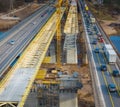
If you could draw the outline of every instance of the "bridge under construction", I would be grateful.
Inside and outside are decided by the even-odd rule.
[[[120,71],[120,61],[119,57],[112,44],[97,20],[89,9],[89,7],[84,0],[54,0],[47,3],[37,11],[27,18],[16,25],[14,27],[4,34],[4,38],[1,39],[0,46],[0,107],[67,107],[65,106],[74,107],[78,107],[78,91],[83,87],[81,79],[81,76],[78,71],[74,71],[72,67],[74,65],[80,67],[83,65],[89,64],[90,73],[92,82],[92,87],[94,95],[95,105],[97,107],[119,107],[119,103],[120,99],[117,97],[120,95],[119,88],[119,78],[115,77],[112,72],[115,70]],[[68,64],[70,67],[69,69],[65,68],[63,71],[63,67]],[[17,60],[10,69],[8,69],[15,60]],[[108,50],[107,45],[109,48]]]

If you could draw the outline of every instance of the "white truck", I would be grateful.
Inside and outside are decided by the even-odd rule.
[[[113,48],[110,44],[105,44],[105,46],[103,48],[104,52],[109,63],[115,63],[117,58],[117,55]]]
[[[92,23],[95,23],[96,21],[94,17],[92,17],[90,18]]]
[[[113,50],[113,47],[109,44],[105,44],[103,48],[104,52],[106,50]]]

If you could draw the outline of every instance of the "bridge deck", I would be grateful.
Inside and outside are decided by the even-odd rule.
[[[70,6],[69,12],[67,18],[64,29],[64,33],[69,34],[78,34],[79,32],[78,25],[78,21],[77,10],[77,6]]]
[[[3,84],[4,85],[0,87],[0,106],[1,107],[1,105],[6,104],[5,102],[16,102],[18,103],[17,107],[21,107],[23,106],[25,101],[27,97],[33,82],[35,78],[41,64],[44,58],[51,41],[56,31],[56,28],[57,24],[56,24],[58,20],[56,12],[55,13],[46,24],[42,29],[36,36],[35,38],[27,48],[22,55],[18,61],[15,66],[11,71],[12,72],[10,76]],[[62,8],[62,10],[61,19],[65,9]]]
[[[66,53],[66,63],[71,64],[77,64],[77,45],[76,43],[77,35],[79,32],[78,23],[78,19],[77,12],[78,14],[77,9],[77,5],[75,1],[74,0],[71,4],[67,18],[65,25],[64,31],[65,35],[66,33],[64,45],[64,49]]]

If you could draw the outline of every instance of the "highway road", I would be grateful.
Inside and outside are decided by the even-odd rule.
[[[33,17],[34,17],[38,14],[44,9],[48,6],[46,5],[43,6],[37,11],[31,15],[20,22],[14,26],[6,32],[0,37],[0,44],[1,46],[1,42],[3,43],[5,42],[2,42],[4,38],[5,40],[7,36],[8,37],[9,35],[9,38],[12,34],[13,36],[13,32],[16,33],[16,32],[23,28],[23,25],[24,27],[26,23],[27,24],[31,22],[32,19],[33,21]],[[19,29],[19,30],[18,30],[18,29]]]
[[[10,32],[9,39],[5,39],[0,45],[0,76],[2,79],[2,75],[9,66],[14,60],[25,48],[35,36],[37,33],[42,27],[53,13],[54,13],[55,9],[56,8],[46,5],[48,6],[46,6],[41,9],[37,11],[37,15],[36,13],[32,16],[34,17],[27,18],[29,19],[25,24],[25,22],[23,23],[22,21],[22,25],[20,22],[21,25],[16,28],[15,28]],[[10,42],[11,40],[15,42],[12,45]]]
[[[97,85],[100,89],[101,90],[99,94],[103,94],[101,95],[100,95],[102,100],[101,101],[103,102],[99,102],[103,104],[103,106],[101,107],[119,107],[120,101],[120,91],[119,93],[120,87],[120,78],[116,77],[113,77],[112,75],[112,71],[116,69],[120,71],[118,66],[117,63],[113,64],[108,64],[107,58],[106,57],[102,49],[102,48],[106,43],[108,44],[109,42],[104,33],[100,28],[100,26],[98,26],[98,23],[94,24],[90,24],[89,22],[90,20],[89,16],[88,16],[86,11],[84,9],[84,5],[85,5],[84,1],[82,2],[81,3],[82,7],[83,5],[82,9],[80,8],[82,10],[81,12],[83,17],[81,18],[83,18],[83,22],[86,34],[87,44],[89,44],[89,48],[91,52],[91,55],[87,55],[93,58],[93,63],[89,63],[92,65],[94,65],[95,69],[96,70],[90,71],[97,74],[98,77],[99,78],[95,77],[99,84]],[[109,83],[113,83],[115,84],[117,88],[117,92],[113,93],[110,93],[108,89],[108,84],[111,84]],[[95,32],[101,33],[103,36],[104,40],[103,42],[99,42],[97,39],[97,33]],[[101,64],[103,64],[107,65],[107,69],[109,69],[105,72],[101,71],[100,68]],[[100,52],[99,53],[95,53],[95,51],[94,51],[96,47],[100,49]],[[97,40],[97,44],[95,45],[91,43],[95,40]],[[97,30],[97,31],[94,29],[96,26]]]

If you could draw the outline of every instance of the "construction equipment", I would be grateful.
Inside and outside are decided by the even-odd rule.
[[[61,10],[62,2],[65,3],[66,11],[68,11],[68,7],[69,1],[67,0],[63,2],[63,0],[58,0],[56,7],[57,9],[57,15],[58,21],[56,25],[58,25],[57,28],[57,36],[56,34],[57,40],[57,67],[58,69],[61,68],[61,24],[60,20]]]
[[[57,68],[60,68],[61,66],[61,24],[60,20],[61,10],[61,5],[63,0],[58,0],[58,2],[56,6],[57,10],[57,16],[58,20],[56,24],[57,26],[58,24],[57,29],[57,36],[56,34],[57,40]]]

